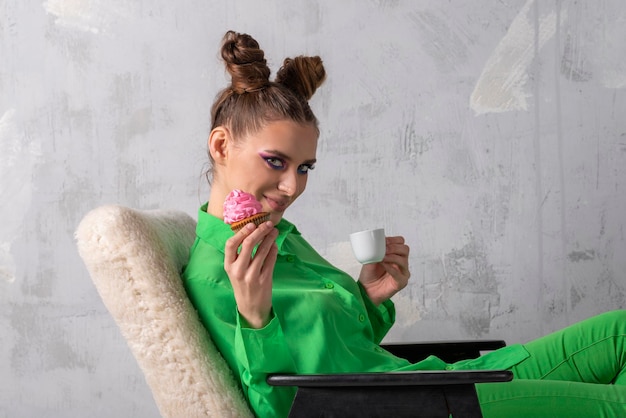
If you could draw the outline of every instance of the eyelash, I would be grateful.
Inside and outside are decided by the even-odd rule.
[[[306,174],[310,171],[315,169],[315,165],[313,164],[304,164],[299,167],[298,172],[302,174]]]
[[[285,168],[285,163],[282,159],[275,157],[263,157],[263,158],[270,168],[277,170],[281,170]],[[315,169],[315,164],[303,164],[298,167],[298,173],[303,174],[307,174],[311,170]]]

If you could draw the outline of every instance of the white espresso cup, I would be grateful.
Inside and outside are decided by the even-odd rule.
[[[385,255],[386,249],[385,233],[383,228],[360,231],[350,234],[350,239],[353,252],[356,258],[360,263],[365,264],[376,263],[382,261]]]

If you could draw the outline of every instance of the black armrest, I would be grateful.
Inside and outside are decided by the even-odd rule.
[[[291,374],[275,374],[267,376],[267,381],[270,385],[279,386],[318,387],[373,386],[404,386],[447,385],[468,384],[512,381],[512,372],[505,370],[471,370],[469,371],[417,371],[395,372],[367,373],[327,374],[307,374],[303,375]]]
[[[407,344],[403,343],[393,343],[381,344],[381,347],[395,355],[406,359],[413,363],[423,360],[430,355],[434,355],[449,363],[453,363],[457,361],[479,357],[482,351],[491,351],[507,346],[504,340],[482,340],[470,341],[460,340],[458,341],[442,341],[411,343]]]
[[[478,418],[483,416],[475,390],[475,383],[504,382],[512,380],[512,372],[504,370],[494,371],[423,371],[376,373],[293,375],[294,374],[277,374],[268,376],[267,381],[272,386],[297,386],[297,391],[288,418],[350,417],[390,417],[399,418],[436,417],[447,418],[452,415],[456,418]]]

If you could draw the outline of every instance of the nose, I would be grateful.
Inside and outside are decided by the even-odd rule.
[[[290,197],[294,196],[296,194],[298,187],[298,174],[290,170],[286,170],[279,180],[278,189],[285,194]]]

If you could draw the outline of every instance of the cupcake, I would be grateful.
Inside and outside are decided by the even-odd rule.
[[[271,214],[262,211],[262,206],[252,194],[236,189],[229,193],[224,202],[223,207],[223,212],[224,222],[230,225],[232,230],[236,233],[248,223],[253,223],[257,226],[269,220]]]

